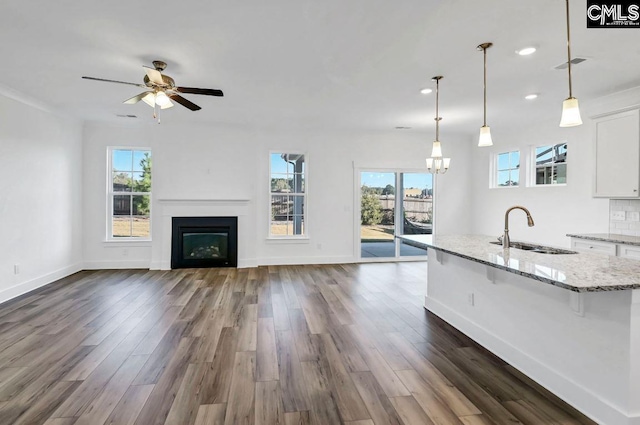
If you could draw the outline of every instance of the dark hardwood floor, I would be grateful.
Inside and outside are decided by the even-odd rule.
[[[161,425],[250,424],[382,425],[393,424],[590,424],[594,423],[433,315],[423,309],[426,263],[382,264],[266,267],[247,269],[191,269],[166,272],[137,270],[81,272],[0,306],[0,424],[92,425],[111,424]]]

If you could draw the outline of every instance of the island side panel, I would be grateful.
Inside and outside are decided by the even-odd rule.
[[[633,406],[630,396],[630,363],[632,320],[632,290],[585,293],[576,293],[429,248],[426,308],[466,334],[580,410],[600,423],[628,425]],[[583,316],[575,312],[577,295],[584,311]],[[473,293],[473,306],[469,301]]]
[[[631,360],[629,377],[630,381],[630,392],[629,397],[630,411],[638,418],[636,422],[640,423],[640,289],[632,290],[631,320],[630,337],[631,344],[630,353],[630,360]]]

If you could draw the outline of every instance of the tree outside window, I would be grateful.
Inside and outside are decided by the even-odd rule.
[[[111,206],[110,229],[110,237],[115,239],[126,238],[138,238],[149,239],[151,234],[150,229],[151,185],[151,171],[152,165],[151,150],[117,148],[110,150],[110,161],[111,165],[110,180],[110,202]]]
[[[520,151],[512,151],[496,154],[496,161],[495,187],[505,187],[518,186],[520,182]]]

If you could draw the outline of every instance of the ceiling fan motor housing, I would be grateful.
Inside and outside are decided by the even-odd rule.
[[[174,79],[166,75],[162,74],[162,78],[164,83],[163,88],[170,89],[175,88],[175,84]],[[147,75],[145,75],[144,78],[144,84],[149,87],[155,87],[159,86],[159,85],[151,81]]]
[[[167,66],[167,65],[165,62],[157,60],[156,60],[151,63],[154,65],[155,69],[159,71],[163,71]]]

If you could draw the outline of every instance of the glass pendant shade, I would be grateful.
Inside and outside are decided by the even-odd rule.
[[[169,97],[163,91],[159,91],[156,95],[156,97],[155,101],[157,105],[162,107],[163,106],[168,104],[171,103]]]
[[[426,158],[426,164],[428,172],[432,173],[436,173],[443,174],[449,169],[450,163],[450,158]]]
[[[490,127],[485,125],[481,127],[480,132],[479,138],[478,147],[486,147],[491,146],[493,145],[492,140],[490,129]]]
[[[441,143],[437,140],[433,142],[433,144],[431,156],[433,158],[442,158],[442,154]]]
[[[570,127],[582,125],[583,123],[581,119],[579,108],[578,99],[571,97],[563,101],[562,115],[561,118],[560,127]]]
[[[142,102],[143,101],[148,105],[153,108],[155,105],[155,94],[151,92],[149,92],[142,98]]]

